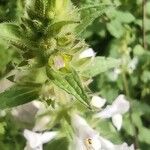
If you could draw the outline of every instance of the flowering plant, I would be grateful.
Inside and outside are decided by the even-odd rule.
[[[10,120],[10,122],[16,126],[14,136],[16,135],[15,139],[22,138],[22,143],[17,143],[18,149],[33,150],[51,149],[87,150],[133,150],[138,147],[136,129],[134,121],[131,98],[127,83],[127,75],[132,74],[136,69],[138,62],[138,57],[130,58],[130,50],[126,42],[131,39],[128,31],[121,42],[121,50],[122,55],[118,58],[98,56],[96,52],[85,42],[83,35],[86,29],[94,20],[103,15],[107,15],[116,10],[118,4],[110,2],[106,3],[100,3],[98,2],[85,4],[78,7],[70,0],[26,0],[24,1],[18,1],[18,11],[20,11],[15,22],[4,22],[0,23],[0,37],[3,42],[18,55],[17,59],[12,61],[13,68],[6,73],[4,72],[0,85],[7,85],[7,87],[2,86],[0,96],[0,114],[1,118]],[[102,73],[111,81],[115,82],[122,74],[123,80],[122,94],[118,94],[112,103],[102,94],[92,92],[90,86],[95,77],[97,77]],[[104,134],[105,130],[110,130],[110,134],[118,135],[122,131],[123,117],[131,122],[132,133],[134,137],[128,144],[120,139],[115,141],[115,137],[109,139],[108,135]],[[108,23],[108,29],[111,30],[111,25]],[[112,123],[107,119],[112,118]],[[3,135],[8,134],[4,130]],[[6,126],[2,124],[3,130]],[[130,16],[132,21],[135,18]],[[14,131],[9,128],[9,132]],[[114,34],[117,37],[122,36]],[[103,129],[105,125],[105,123],[107,128]]]

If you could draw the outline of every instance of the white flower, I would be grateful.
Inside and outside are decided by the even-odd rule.
[[[122,114],[126,113],[129,109],[130,105],[128,101],[126,100],[124,94],[123,96],[122,94],[118,96],[112,104],[113,105],[109,105],[103,110],[99,113],[95,115],[95,117],[106,118],[111,118],[112,116],[112,120],[114,125],[117,129],[117,130],[121,130],[120,129],[122,125]]]
[[[57,133],[58,132],[53,131],[49,132],[39,133],[33,132],[29,130],[25,129],[23,134],[27,141],[27,147],[26,145],[25,150],[42,150],[43,148],[43,144],[48,142],[52,140],[52,139],[56,137]]]
[[[75,130],[76,134],[75,138],[74,139],[74,143],[72,147],[73,150],[101,150],[101,145],[99,137],[99,135],[96,131],[91,128],[83,118],[78,115],[74,115],[72,118],[72,125]]]
[[[118,67],[115,68],[107,74],[108,78],[112,81],[116,81],[118,78],[118,77],[121,73],[121,69]]]
[[[73,143],[71,147],[70,146],[70,150],[134,150],[133,146],[127,147],[129,146],[125,143],[124,143],[120,145],[116,145],[111,142],[108,140],[100,136],[98,132],[91,128],[88,124],[83,118],[78,115],[74,115],[72,118],[72,125],[75,130],[75,135]]]
[[[80,53],[79,58],[80,59],[91,57],[93,57],[97,54],[92,50],[94,49],[91,48],[87,49]]]
[[[15,120],[22,122],[28,123],[29,124],[33,124],[35,117],[38,111],[39,112],[44,111],[45,109],[45,105],[41,102],[37,100],[30,102],[16,107],[12,109],[11,113]]]
[[[91,101],[90,104],[95,107],[98,108],[100,108],[104,106],[106,102],[106,99],[100,97],[95,95],[96,96],[93,96]]]
[[[138,63],[138,59],[139,58],[135,57],[129,62],[128,67],[128,72],[131,73],[136,69]]]

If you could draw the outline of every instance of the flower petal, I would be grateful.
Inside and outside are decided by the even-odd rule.
[[[42,144],[46,143],[50,141],[54,138],[55,138],[58,133],[59,132],[53,131],[49,132],[46,132],[41,135],[41,138]]]
[[[87,49],[80,53],[79,58],[80,59],[86,58],[89,57],[94,57],[95,55],[95,53],[92,48],[88,48],[90,49]]]
[[[86,148],[83,142],[79,137],[75,136],[73,142],[70,147],[69,150],[86,150]]]
[[[29,144],[30,147],[34,149],[35,148],[42,145],[41,136],[43,134],[33,132],[29,130],[25,129],[23,133],[24,136]]]
[[[73,115],[72,122],[72,124],[75,130],[76,134],[76,135],[82,142],[77,141],[81,144],[79,145],[85,145],[81,147],[86,147],[86,149],[84,148],[80,150],[92,149],[96,150],[100,150],[101,146],[100,139],[99,140],[99,135],[95,130],[91,128],[83,118],[78,115]]]
[[[97,108],[100,108],[104,106],[106,102],[106,99],[102,98],[98,96],[93,96],[91,101],[91,105]]]
[[[116,114],[117,110],[117,108],[116,107],[111,105],[107,105],[107,107],[103,110],[95,115],[96,118],[110,118],[114,115]]]
[[[76,132],[76,135],[81,138],[84,139],[85,139],[96,134],[97,134],[97,132],[91,128],[88,124],[83,118],[78,115],[74,114],[72,118],[72,125],[74,128]]]
[[[113,143],[106,139],[100,136],[100,138],[102,150],[116,150],[115,147],[115,145]]]
[[[130,106],[129,102],[125,99],[125,96],[121,94],[121,95],[118,96],[112,104],[113,105],[109,105],[103,110],[99,113],[95,115],[96,118],[100,117],[101,118],[110,118],[116,114],[123,114],[127,112],[129,110]]]
[[[112,105],[113,107],[117,107],[117,113],[122,114],[126,113],[129,109],[130,107],[129,100],[128,102],[123,94],[122,94],[118,96],[115,100]]]
[[[122,123],[122,115],[120,114],[114,114],[116,115],[112,116],[112,121],[114,125],[117,129],[119,131],[121,129]]]

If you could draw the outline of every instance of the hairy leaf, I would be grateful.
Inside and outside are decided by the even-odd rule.
[[[4,39],[8,41],[13,41],[14,42],[19,41],[19,37],[20,35],[19,27],[17,25],[9,23],[1,23],[0,26],[0,30],[1,28],[0,33],[0,38]]]
[[[79,10],[88,10],[91,12],[87,15],[83,16],[83,18],[81,18],[81,23],[76,27],[76,31],[77,35],[79,35],[91,24],[94,20],[102,15],[110,8],[112,7],[109,5],[105,5],[99,4],[101,5],[93,5],[89,6],[89,5],[82,8]]]
[[[88,98],[86,94],[87,93],[85,93],[80,80],[78,75],[76,71],[72,69],[70,70],[68,71],[70,72],[65,73],[59,72],[61,71],[56,71],[51,68],[47,67],[47,74],[50,80],[52,80],[55,85],[56,85],[67,92],[68,93],[72,95],[78,100],[84,104],[87,105],[88,103]]]
[[[15,86],[6,91],[2,93],[0,93],[0,109],[3,109],[16,106],[29,102],[37,98],[38,98],[38,94],[39,88],[37,87],[27,86],[15,85]]]

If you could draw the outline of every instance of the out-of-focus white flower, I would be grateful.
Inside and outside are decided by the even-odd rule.
[[[96,131],[91,128],[83,118],[78,115],[74,115],[72,118],[72,125],[75,130],[76,135],[74,139],[74,143],[72,149],[73,150],[101,150],[101,145],[99,137],[99,135]]]
[[[138,59],[139,58],[135,57],[129,62],[128,67],[128,72],[131,73],[135,70],[138,63]]]
[[[93,50],[92,48],[89,48],[80,53],[79,58],[80,59],[91,57],[94,57],[96,54]]]
[[[78,115],[74,115],[72,118],[72,125],[75,130],[75,135],[73,143],[70,148],[70,150],[134,150],[133,146],[127,147],[129,146],[125,143],[124,143],[120,145],[116,145],[111,142],[108,140],[100,136],[98,132],[91,128],[88,124],[83,118]]]
[[[110,72],[107,74],[108,78],[112,81],[115,81],[119,78],[117,77],[121,74],[121,70],[118,66],[117,68],[115,68]]]
[[[96,96],[93,96],[91,101],[90,104],[95,107],[98,108],[100,108],[104,106],[106,102],[106,99],[103,98],[95,95]]]
[[[48,142],[55,138],[57,134],[57,132],[55,131],[49,132],[39,133],[33,132],[29,130],[25,129],[23,133],[23,134],[27,141],[27,147],[26,145],[25,150],[43,150],[43,144]]]
[[[38,113],[36,112],[41,112],[45,110],[45,105],[41,102],[37,100],[33,101],[22,105],[20,106],[18,106],[12,109],[11,113],[15,120],[22,122],[29,123],[29,124],[33,124],[35,119],[36,114]]]
[[[118,96],[112,104],[113,105],[109,105],[103,110],[94,116],[96,117],[99,118],[97,117],[104,118],[111,118],[112,116],[113,123],[115,127],[119,130],[121,129],[122,123],[122,114],[126,113],[129,110],[130,106],[129,102],[125,99],[125,96],[121,94],[121,95]]]

